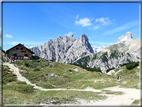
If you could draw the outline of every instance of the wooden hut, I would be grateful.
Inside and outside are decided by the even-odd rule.
[[[32,54],[33,56],[34,52],[27,48],[23,45],[19,43],[19,44],[7,50],[6,53],[9,54],[7,55],[11,57],[12,56],[15,58],[13,59],[17,59],[21,60],[25,58],[28,59],[26,58],[31,59],[32,59]]]

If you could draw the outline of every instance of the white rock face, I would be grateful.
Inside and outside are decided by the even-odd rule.
[[[78,59],[84,57],[84,56],[92,54],[94,52],[88,40],[88,39],[87,35],[83,33],[84,34],[81,34],[80,38],[76,40],[74,36],[75,35],[71,35],[69,38],[66,34],[63,39],[60,35],[54,40],[55,41],[50,40],[42,46],[40,45],[36,47],[30,48],[33,52],[35,52],[36,55],[46,59],[51,60],[51,59],[57,62],[68,63],[72,63]]]
[[[106,72],[107,75],[111,75],[115,74],[115,71],[114,70],[110,70],[107,74]]]
[[[92,47],[94,51],[94,53],[96,53],[101,51],[106,47],[104,46],[98,47],[94,46]]]
[[[119,43],[123,41],[129,42],[133,40],[132,37],[132,36],[131,32],[127,32],[125,37],[123,34],[121,37],[119,37],[117,42]]]

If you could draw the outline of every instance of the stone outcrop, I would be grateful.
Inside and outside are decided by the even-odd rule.
[[[66,63],[72,63],[78,59],[84,57],[84,56],[92,54],[94,52],[88,40],[88,38],[86,34],[81,34],[80,38],[76,40],[73,34],[69,37],[70,36],[65,35],[63,39],[60,35],[54,40],[55,41],[50,40],[42,46],[40,45],[36,47],[30,48],[36,55],[40,57],[45,59],[52,60],[59,62]]]
[[[132,36],[131,32],[127,32],[125,37],[123,34],[121,37],[119,37],[117,42],[125,41],[129,41],[132,40]]]

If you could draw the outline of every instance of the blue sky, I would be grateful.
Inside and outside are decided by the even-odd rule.
[[[77,39],[82,35],[80,34],[84,33],[87,35],[92,46],[106,46],[106,47],[112,44],[117,42],[118,38],[123,35],[126,35],[126,32],[131,32],[132,34],[133,39],[137,38],[141,38],[139,36],[139,3],[3,3],[3,49],[6,50],[14,46],[19,43],[20,43],[24,44],[27,48],[34,46],[43,45],[50,39],[54,40],[60,34],[63,38],[66,34],[69,35],[74,34],[75,38]]]

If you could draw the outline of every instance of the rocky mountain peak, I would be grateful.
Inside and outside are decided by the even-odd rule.
[[[70,39],[66,34],[64,37],[65,42],[68,42]]]
[[[37,47],[38,47],[41,52],[42,49],[42,45],[38,45]]]
[[[75,37],[74,36],[73,33],[70,37],[71,38]]]
[[[132,39],[132,35],[131,32],[127,32],[126,35],[128,39]]]
[[[54,43],[53,42],[51,38],[47,43],[50,44]]]
[[[53,42],[51,38],[49,41],[52,42]]]
[[[58,38],[63,39],[61,35],[58,35],[57,39]]]
[[[123,34],[121,37],[119,37],[117,42],[126,41],[131,41],[132,40],[132,36],[131,32],[127,32],[125,37]]]
[[[73,42],[76,40],[73,34],[70,36],[70,40]]]
[[[86,43],[84,42],[88,41],[88,38],[86,34],[82,33],[80,38],[81,42]]]

